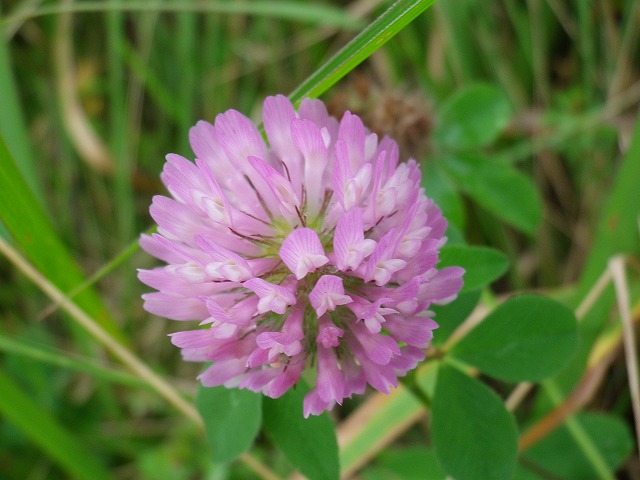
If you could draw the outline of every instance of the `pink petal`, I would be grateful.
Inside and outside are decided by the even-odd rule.
[[[287,212],[294,214],[299,211],[300,205],[300,201],[293,188],[290,181],[272,167],[256,157],[249,157],[249,163],[260,175],[269,187],[280,203],[280,206]]]
[[[322,345],[325,349],[333,347],[338,347],[340,344],[339,338],[344,337],[344,331],[338,327],[334,325],[332,321],[327,318],[327,316],[323,316],[319,318],[319,332],[316,341],[317,343]]]
[[[386,330],[399,342],[403,342],[409,345],[421,348],[427,348],[433,337],[433,330],[438,328],[438,324],[429,317],[422,315],[409,316],[401,315],[389,315],[385,324]]]
[[[348,308],[352,310],[358,320],[363,320],[370,333],[379,333],[382,327],[382,323],[386,322],[384,315],[392,314],[397,312],[396,310],[389,308],[382,308],[381,304],[389,301],[391,299],[383,298],[379,298],[373,304],[362,298],[353,296],[354,302],[350,304]]]
[[[397,376],[393,367],[389,363],[382,365],[372,361],[364,350],[359,342],[352,337],[348,339],[350,347],[361,366],[361,377],[374,388],[379,391],[386,394],[391,393],[391,387],[397,387]]]
[[[291,357],[295,356],[302,351],[302,345],[301,341],[304,337],[302,324],[303,320],[303,312],[302,308],[295,308],[287,318],[280,332],[274,332],[270,331],[261,333],[256,337],[256,344],[260,349],[269,351],[268,358],[270,362],[275,362],[281,354]]]
[[[215,127],[219,143],[235,167],[248,177],[263,200],[268,210],[272,213],[277,212],[279,203],[262,177],[248,163],[248,157],[267,158],[267,150],[261,135],[255,125],[245,116],[234,110],[229,110],[216,116]]]
[[[348,110],[343,116],[340,122],[338,138],[345,141],[348,153],[348,159],[351,171],[357,171],[364,162],[365,132],[364,126],[360,118],[356,115],[352,115]]]
[[[432,302],[440,305],[448,303],[456,298],[464,283],[462,277],[465,271],[462,267],[447,267],[438,271],[436,275],[420,286],[420,294],[432,300]]]
[[[313,388],[305,397],[303,403],[303,412],[304,418],[308,418],[310,414],[311,415],[319,415],[326,410],[331,410],[335,403],[336,402],[326,402],[322,400],[319,396],[317,388]]]
[[[328,154],[326,145],[320,128],[317,124],[310,120],[304,119],[296,119],[291,122],[291,130],[293,141],[301,153],[304,159],[304,185],[306,192],[307,207],[309,211],[310,215],[317,215],[322,202],[324,194],[323,175],[328,162]]]
[[[344,375],[338,367],[337,359],[333,348],[326,349],[321,348],[317,350],[318,367],[317,388],[320,399],[326,402],[333,402],[342,403],[345,386]]]
[[[183,256],[173,248],[173,247],[160,242],[152,236],[142,234],[139,239],[139,243],[142,249],[149,254],[167,263],[178,263],[184,260]]]
[[[364,239],[362,214],[359,208],[353,208],[339,218],[334,234],[334,241],[333,241],[336,264],[339,270],[344,271],[349,269],[354,270],[362,263],[363,259],[367,257],[375,250],[376,243],[373,239]]]
[[[260,299],[258,303],[258,313],[264,313],[268,311],[272,311],[279,314],[284,314],[288,306],[296,304],[295,290],[296,291],[295,285],[296,283],[292,276],[293,282],[285,282],[282,286],[270,283],[260,278],[254,278],[244,282],[242,285],[257,294]]]
[[[316,284],[309,294],[309,300],[319,318],[328,310],[334,310],[339,305],[344,305],[352,302],[352,298],[345,294],[343,284],[341,278],[333,275],[323,275],[316,283]]]
[[[224,385],[228,388],[233,387],[232,380],[234,384],[240,380],[244,375],[246,371],[245,361],[242,359],[232,359],[216,363],[210,367],[197,377],[205,387],[212,387],[222,385]]]
[[[205,267],[205,271],[215,279],[223,279],[235,282],[240,282],[252,278],[255,274],[247,261],[239,255],[221,246],[209,237],[200,235],[195,238],[196,244],[209,254],[213,261],[208,263]]]
[[[143,308],[150,313],[156,315],[174,320],[198,320],[207,317],[207,310],[205,304],[196,298],[190,298],[182,296],[169,294],[162,292],[154,292],[142,295],[144,302]]]
[[[323,248],[316,232],[309,228],[299,228],[292,231],[283,242],[279,252],[281,259],[298,280],[304,278],[308,272],[312,272],[329,262],[329,259],[325,256]]]
[[[220,303],[210,298],[206,298],[205,302],[208,313],[214,319],[220,322],[231,323],[237,325],[246,326],[251,324],[256,313],[258,300],[256,297],[252,296],[239,302],[228,308],[223,307]]]
[[[349,326],[352,333],[359,343],[367,358],[379,365],[385,365],[389,363],[394,356],[400,354],[400,350],[395,340],[387,335],[375,334],[370,333],[362,323],[354,323]]]
[[[396,375],[403,376],[407,374],[407,372],[417,367],[417,366],[425,357],[425,353],[423,349],[410,346],[406,346],[401,349],[401,354],[397,356],[389,363],[394,368]]]
[[[374,279],[377,286],[382,286],[389,282],[394,273],[402,269],[407,265],[406,261],[399,259],[393,257],[395,250],[395,239],[396,235],[393,228],[378,242],[374,251],[368,259],[364,274],[364,280],[368,282]]]

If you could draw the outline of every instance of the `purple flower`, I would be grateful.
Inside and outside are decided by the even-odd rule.
[[[172,340],[186,360],[213,363],[199,377],[203,385],[247,388],[277,398],[297,383],[304,369],[316,370],[315,385],[304,400],[304,416],[323,412],[352,395],[364,392],[367,384],[385,393],[422,360],[436,325],[428,306],[452,301],[462,286],[462,268],[436,268],[447,224],[438,207],[422,191],[418,164],[412,159],[400,164],[397,143],[369,132],[358,117],[347,112],[339,122],[328,115],[322,101],[305,99],[297,112],[283,95],[264,101],[263,120],[269,147],[254,124],[234,109],[217,116],[214,125],[201,121],[190,131],[190,141],[197,158],[194,163],[176,155],[169,154],[161,177],[172,197],[156,196],[149,211],[158,225],[158,234],[140,238],[144,250],[167,263],[164,267],[138,272],[142,282],[159,291],[143,295],[147,311],[170,319],[199,321],[202,328],[172,334]]]

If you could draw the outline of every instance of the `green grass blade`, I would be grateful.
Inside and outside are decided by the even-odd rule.
[[[24,116],[18,101],[19,97],[13,75],[8,46],[5,41],[1,26],[0,27],[0,106],[0,135],[6,139],[8,149],[20,160],[17,166],[40,204],[43,204],[43,195],[37,180],[34,157],[25,126]]]
[[[159,3],[151,3],[146,0],[130,0],[117,2],[99,1],[86,1],[69,4],[55,4],[43,6],[33,11],[19,12],[3,19],[2,24],[10,24],[23,22],[29,18],[66,12],[82,13],[80,12],[131,11],[148,12],[152,11],[167,12],[199,12],[248,15],[277,18],[314,24],[318,24],[348,29],[359,29],[362,23],[348,14],[344,9],[331,5],[313,4],[289,1],[254,0],[247,2],[206,1],[208,2],[176,0]]]
[[[180,67],[180,83],[181,87],[178,93],[178,101],[180,106],[179,113],[179,123],[178,127],[180,132],[188,132],[191,127],[196,121],[194,110],[196,89],[196,64],[194,56],[197,51],[196,24],[197,18],[195,14],[189,13],[179,13],[177,20],[176,43],[175,57],[180,59],[181,63]],[[187,154],[191,151],[188,140],[188,135],[182,135],[179,150],[180,154]]]
[[[66,292],[84,282],[84,275],[56,234],[47,216],[38,203],[17,167],[16,162],[5,144],[4,139],[0,137],[0,218],[29,260],[60,289]],[[93,290],[87,290],[76,299],[77,303],[103,327],[120,340],[124,338],[119,328],[108,314],[100,299]]]
[[[109,146],[116,162],[115,183],[114,188],[119,237],[122,241],[126,241],[133,236],[134,226],[134,200],[131,184],[132,168],[127,147],[127,134],[128,130],[126,104],[126,95],[123,63],[120,53],[120,46],[121,40],[124,36],[124,19],[122,14],[118,12],[109,12],[106,19],[107,23],[107,52],[108,64],[109,117],[110,137]]]
[[[291,93],[289,97],[294,104],[298,103],[305,97],[316,98],[326,91],[392,38],[408,24],[435,2],[435,0],[398,0],[394,4],[350,42],[346,45],[333,57],[318,69]]]
[[[629,148],[625,154],[615,182],[607,200],[604,204],[603,215],[596,230],[597,234],[584,267],[578,291],[578,298],[582,298],[595,282],[607,266],[608,259],[617,254],[637,253],[640,247],[640,237],[638,231],[638,213],[640,209],[640,190],[637,185],[640,177],[640,116],[636,121]]]
[[[123,385],[136,388],[149,388],[148,384],[139,378],[120,370],[106,367],[89,358],[83,357],[75,357],[71,356],[67,353],[62,353],[44,345],[37,345],[14,339],[10,337],[0,334],[0,351],[9,354],[18,355],[36,361],[79,372],[86,373],[96,378]]]
[[[47,453],[72,478],[91,480],[108,480],[113,478],[105,468],[85,446],[82,442],[75,439],[72,433],[68,431],[61,425],[46,410],[36,403],[10,378],[4,372],[0,371],[0,413],[9,421],[15,425],[30,439]]]

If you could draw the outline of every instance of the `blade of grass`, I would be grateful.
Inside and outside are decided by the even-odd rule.
[[[21,160],[17,165],[23,177],[40,205],[44,205],[42,191],[37,179],[33,152],[29,142],[24,116],[18,100],[19,96],[13,75],[9,50],[0,25],[0,102],[2,106],[0,110],[0,135],[7,140],[7,146],[14,156]]]
[[[634,63],[632,56],[635,48],[637,52],[638,37],[640,30],[638,27],[640,12],[640,5],[637,1],[627,2],[627,10],[623,16],[626,20],[622,28],[621,41],[620,47],[614,64],[615,68],[608,88],[607,97],[609,98],[617,94],[623,87],[628,78],[631,67]]]
[[[29,438],[42,449],[66,472],[73,478],[89,480],[109,480],[113,477],[83,443],[61,425],[42,407],[33,401],[31,397],[20,388],[13,380],[0,370],[0,412],[9,421],[15,425]]]
[[[386,11],[345,46],[335,55],[298,86],[289,96],[290,100],[296,105],[305,97],[316,98],[325,92],[336,83],[393,37],[420,14],[433,4],[436,0],[398,0],[392,5]]]
[[[133,234],[134,206],[133,192],[131,186],[131,169],[127,147],[127,133],[126,98],[123,63],[120,54],[120,46],[121,40],[124,36],[123,17],[121,13],[113,11],[107,14],[107,42],[108,80],[109,103],[110,149],[115,161],[115,201],[117,212],[118,231],[120,240],[124,242],[131,238]]]
[[[0,334],[0,351],[5,353],[19,355],[40,362],[79,372],[86,373],[96,378],[123,385],[136,388],[148,388],[148,384],[137,377],[125,372],[103,366],[92,359],[84,357],[74,357],[66,352],[62,353],[44,345],[31,344]]]
[[[640,391],[638,371],[638,360],[634,329],[629,296],[629,288],[627,282],[625,270],[625,265],[623,257],[619,256],[610,260],[609,267],[612,272],[623,330],[623,336],[625,360],[628,378],[637,444],[637,448],[640,450],[640,408]]]
[[[595,444],[582,424],[574,415],[566,419],[566,426],[576,442],[583,451],[594,470],[594,474],[603,480],[614,480],[615,478],[601,452]],[[543,387],[545,392],[557,406],[563,401],[562,393],[553,380],[543,383]]]
[[[591,2],[577,2],[578,12],[579,42],[579,47],[582,60],[582,75],[584,94],[588,104],[593,100],[597,74],[596,55],[594,42],[599,36],[594,28],[596,24],[593,18],[593,10],[596,4]]]
[[[178,95],[178,101],[180,106],[179,113],[179,120],[178,128],[180,132],[188,132],[192,125],[195,124],[194,111],[194,98],[196,81],[195,60],[196,43],[195,28],[196,17],[193,13],[183,12],[178,15],[176,46],[176,57],[181,60],[180,73],[180,87]],[[181,135],[181,144],[179,148],[179,152],[184,155],[190,153],[190,148],[187,135]]]
[[[136,252],[139,250],[139,240],[136,239],[123,249],[111,260],[105,264],[80,284],[76,286],[67,293],[69,300],[74,298],[85,290],[91,287],[104,278],[127,260]],[[41,321],[58,309],[58,305],[54,304],[47,308],[38,316]],[[152,227],[143,233],[150,234],[155,231],[155,227]]]
[[[160,110],[170,119],[178,124],[180,123],[180,106],[177,100],[174,96],[152,69],[148,67],[147,63],[143,57],[139,54],[126,38],[122,38],[121,41],[122,54],[128,66],[140,83],[144,85],[146,92]]]
[[[0,217],[15,241],[21,248],[31,262],[49,278],[52,283],[65,292],[84,282],[84,275],[58,237],[45,213],[36,200],[17,167],[15,162],[3,139],[0,136],[0,206]],[[122,340],[124,337],[116,323],[109,315],[98,295],[91,288],[77,298],[77,302],[111,334]]]
[[[579,298],[583,297],[606,267],[609,258],[621,253],[636,253],[640,247],[640,243],[637,232],[637,214],[640,210],[640,190],[637,184],[637,180],[640,176],[640,116],[636,121],[630,145],[625,155],[610,193],[604,204],[603,214],[596,230],[597,234],[594,240],[592,248],[587,258],[580,281],[577,294]]]
[[[130,0],[125,2],[93,1],[85,1],[71,5],[65,5],[55,4],[42,6],[34,10],[18,12],[3,19],[1,24],[8,24],[19,23],[29,18],[68,12],[77,13],[86,12],[127,11],[131,12],[135,11],[146,12],[154,11],[167,12],[197,12],[250,15],[279,18],[294,21],[335,26],[347,29],[356,29],[361,27],[361,22],[348,14],[342,9],[337,6],[296,2],[290,1],[254,0],[250,2],[200,1],[168,1],[153,4],[145,0]]]
[[[53,43],[53,56],[55,68],[58,98],[66,133],[83,161],[93,170],[102,174],[111,174],[114,169],[114,162],[110,152],[99,134],[95,131],[79,97],[75,65],[73,37],[73,18],[71,13],[65,13],[57,18]],[[72,0],[61,0],[63,5],[72,5]]]
[[[457,84],[465,83],[471,79],[478,76],[479,67],[475,50],[475,43],[472,39],[472,31],[468,28],[471,23],[468,11],[468,2],[461,3],[457,5],[452,4],[449,2],[440,2],[437,7],[441,13],[441,18],[446,26],[445,28],[447,40],[449,47],[449,54],[454,75],[454,79]]]

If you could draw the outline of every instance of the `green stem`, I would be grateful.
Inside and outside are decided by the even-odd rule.
[[[601,453],[579,421],[573,415],[564,421],[568,430],[585,455],[587,459],[600,479],[605,480],[616,480]],[[556,383],[551,380],[542,383],[542,388],[556,406],[563,402],[563,395]]]

